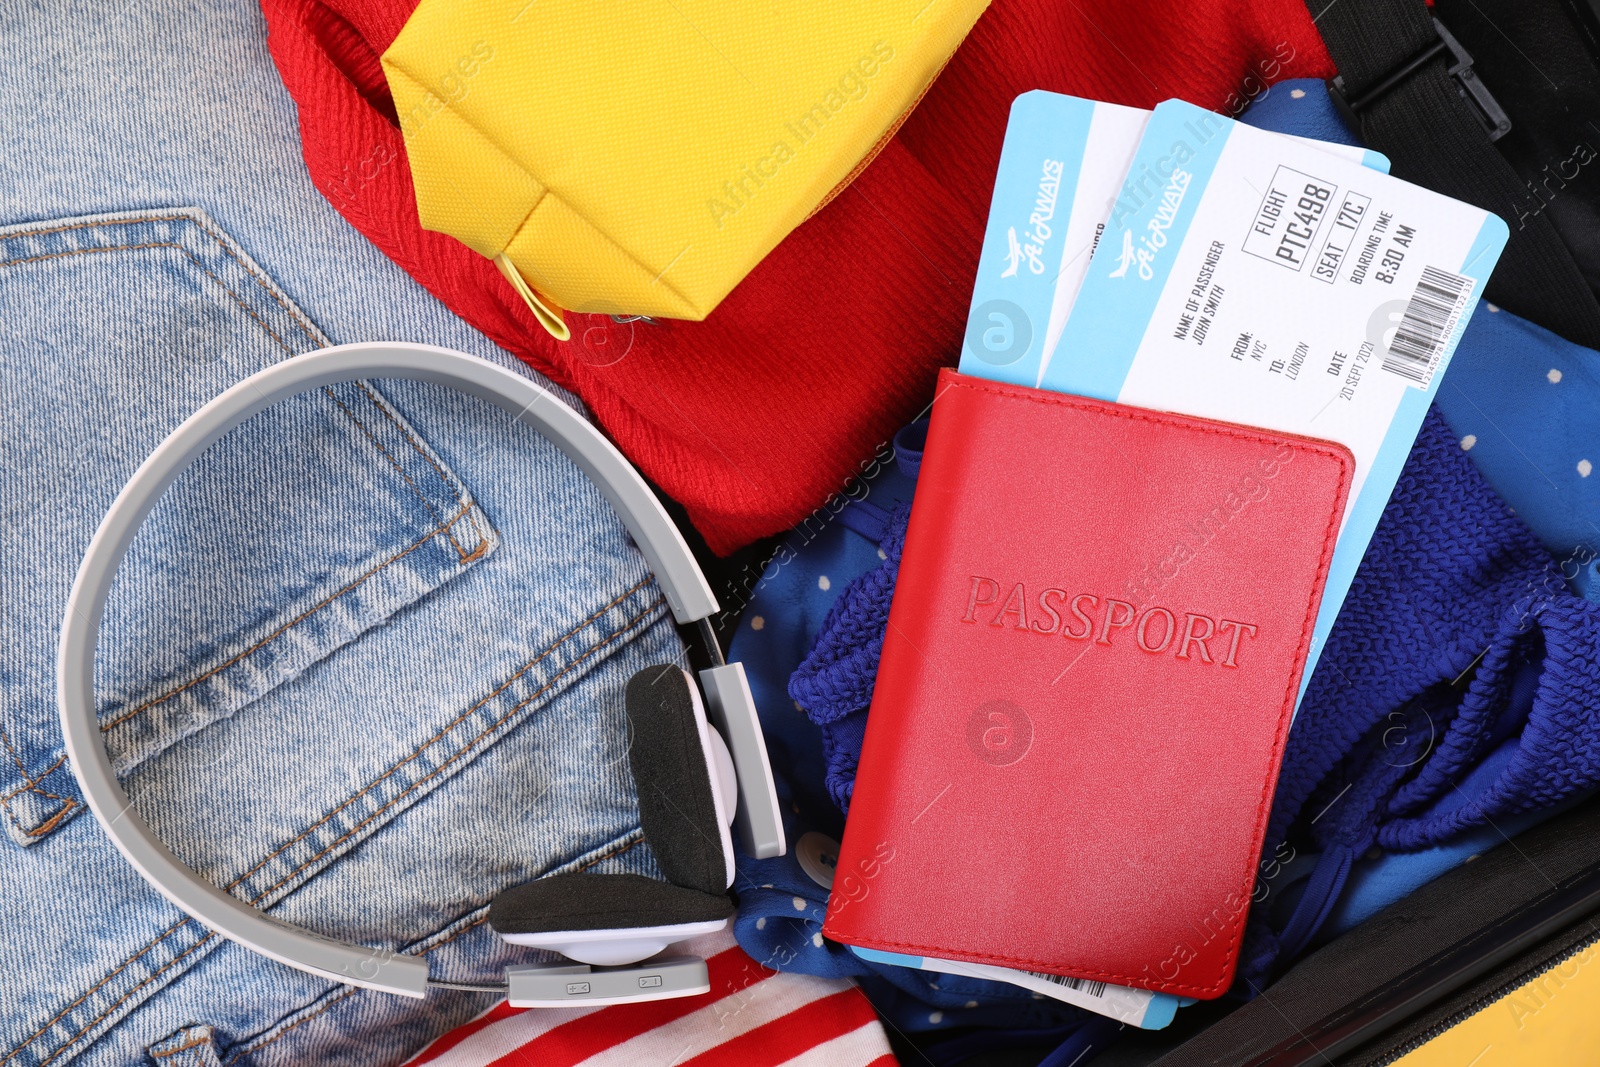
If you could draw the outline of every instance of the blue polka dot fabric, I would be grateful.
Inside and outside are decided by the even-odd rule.
[[[1551,332],[1481,301],[1435,401],[1456,435],[1456,440],[1500,495],[1554,553],[1566,579],[1592,601],[1600,598],[1600,472],[1600,353],[1569,343]]]

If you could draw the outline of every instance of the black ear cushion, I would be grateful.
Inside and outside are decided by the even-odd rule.
[[[593,874],[580,872],[551,876],[508,889],[495,898],[490,907],[489,922],[499,934],[536,933],[571,930],[591,930],[673,925],[725,919],[734,912],[733,902],[724,894],[709,894],[634,874]]]
[[[626,688],[625,705],[631,729],[629,756],[638,791],[641,826],[665,877],[674,884],[711,894],[724,895],[728,883],[726,864],[706,760],[700,743],[689,680],[679,668],[670,664],[647,668],[634,675]]]

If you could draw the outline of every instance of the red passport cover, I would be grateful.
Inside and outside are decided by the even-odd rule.
[[[1200,998],[1219,997],[1232,981],[1276,777],[1354,465],[1350,451],[1337,444],[981,380],[945,370],[940,378],[824,933],[849,945],[1067,975]]]

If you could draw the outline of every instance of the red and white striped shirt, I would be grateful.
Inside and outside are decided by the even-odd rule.
[[[682,953],[706,956],[712,991],[701,996],[605,1007],[517,1009],[503,1002],[475,1020],[440,1037],[409,1062],[408,1067],[643,1067],[896,1067],[884,1032],[865,996],[848,981],[778,973],[761,966],[737,947],[729,931],[684,943]]]

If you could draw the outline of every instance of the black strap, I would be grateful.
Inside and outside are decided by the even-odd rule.
[[[1581,345],[1600,349],[1600,304],[1548,216],[1519,210],[1529,197],[1525,184],[1493,144],[1497,108],[1462,49],[1439,26],[1422,0],[1306,0],[1339,73],[1341,86],[1329,89],[1342,106],[1353,104],[1360,135],[1368,146],[1389,156],[1396,176],[1494,212],[1510,225],[1511,237],[1485,292],[1486,298]]]

